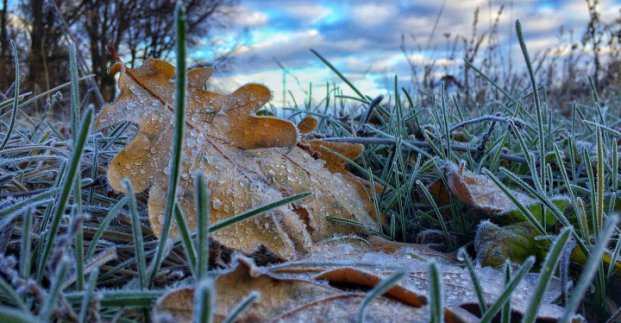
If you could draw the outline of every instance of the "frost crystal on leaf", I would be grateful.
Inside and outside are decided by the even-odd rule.
[[[211,198],[210,222],[215,223],[252,208],[280,200],[294,194],[311,191],[313,195],[292,205],[278,208],[252,220],[239,223],[212,234],[213,238],[226,247],[252,253],[262,245],[283,259],[290,259],[310,248],[314,242],[336,233],[351,233],[365,231],[364,227],[377,226],[365,182],[346,171],[343,160],[320,149],[323,145],[352,159],[362,154],[362,146],[309,141],[304,145],[307,150],[298,147],[300,135],[296,126],[289,121],[268,117],[258,117],[254,113],[272,97],[269,89],[262,85],[246,84],[228,96],[203,90],[203,86],[213,71],[204,67],[189,70],[186,125],[178,200],[186,216],[190,230],[196,226],[193,191],[195,171],[202,171],[205,175]],[[134,122],[139,127],[135,138],[109,164],[108,179],[114,190],[123,191],[120,181],[127,176],[138,193],[149,189],[148,211],[152,230],[159,236],[167,191],[173,124],[173,109],[171,104],[175,89],[172,79],[176,76],[174,67],[164,61],[149,59],[141,67],[130,70],[115,63],[110,72],[121,72],[119,80],[120,94],[115,101],[104,108],[98,117],[97,125],[99,129],[124,121]],[[363,225],[362,227],[329,222],[328,216],[352,220]],[[303,126],[305,131],[311,131],[314,126],[312,122]]]

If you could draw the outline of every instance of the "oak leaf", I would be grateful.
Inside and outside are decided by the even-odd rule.
[[[458,198],[468,205],[492,215],[491,220],[498,223],[505,224],[509,224],[528,220],[526,217],[519,209],[511,199],[487,176],[475,173],[465,168],[465,163],[456,164],[449,161],[446,166],[446,174],[449,190]],[[549,224],[554,224],[556,220],[552,211],[547,209],[543,217],[541,213],[541,202],[537,199],[517,190],[510,190],[510,194],[512,195],[534,215],[539,220],[544,219]],[[569,204],[569,198],[562,195],[550,197],[551,201],[562,213]]]
[[[256,266],[251,259],[242,256],[235,259],[230,269],[213,275],[216,296],[215,321],[222,321],[242,298],[254,291],[262,295],[239,316],[237,321],[272,321],[289,322],[310,321],[351,322],[356,321],[361,304],[367,292],[396,271],[405,271],[407,276],[369,304],[365,318],[366,322],[382,322],[387,321],[430,322],[428,298],[429,290],[428,259],[414,257],[418,252],[418,245],[406,245],[391,254],[377,251],[372,247],[353,238],[344,237],[316,244],[310,254],[298,261],[264,267]],[[478,304],[469,272],[454,262],[439,263],[444,292],[444,314],[446,322],[479,322]],[[178,322],[191,322],[194,309],[194,286],[188,286],[168,293],[158,300],[154,309],[155,315],[168,315]],[[487,267],[475,269],[480,279],[483,294],[489,306],[496,301],[504,289],[504,272]],[[524,313],[533,294],[538,278],[538,274],[527,274],[511,296],[511,309],[517,317]],[[563,315],[563,308],[552,304],[560,294],[560,281],[554,277],[541,300],[538,318],[544,321],[556,321]]]
[[[226,228],[212,234],[213,239],[225,246],[249,254],[264,246],[280,258],[290,259],[307,250],[314,242],[337,233],[365,232],[364,228],[378,225],[370,216],[369,197],[360,181],[331,159],[323,161],[328,155],[317,156],[300,147],[323,145],[317,140],[300,146],[300,135],[294,123],[277,118],[256,116],[255,112],[271,99],[269,88],[258,84],[247,84],[227,96],[204,90],[212,70],[204,66],[188,71],[187,110],[178,201],[184,212],[190,229],[195,229],[196,221],[193,192],[195,171],[204,173],[210,193],[210,222],[214,223],[254,207],[277,201],[293,194],[311,191],[311,196],[292,205],[275,209],[268,213]],[[121,72],[118,83],[121,92],[114,102],[104,107],[95,125],[100,129],[126,120],[139,125],[135,137],[111,162],[108,169],[108,181],[116,191],[123,191],[120,181],[129,177],[137,193],[149,189],[148,210],[151,228],[159,237],[166,197],[173,127],[174,67],[162,60],[149,59],[140,67],[131,70],[117,63],[110,68],[111,73]],[[360,223],[360,227],[330,222],[328,216],[344,218]],[[335,151],[351,150],[351,145],[332,146]],[[363,150],[358,146],[355,157]],[[170,234],[177,235],[174,226]]]

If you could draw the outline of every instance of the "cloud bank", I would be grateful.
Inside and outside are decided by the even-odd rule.
[[[515,64],[521,64],[514,28],[515,19],[521,20],[530,52],[537,53],[561,43],[559,29],[563,27],[567,34],[572,31],[577,42],[590,18],[584,0],[550,0],[546,1],[526,0],[494,0],[470,0],[422,1],[393,0],[389,1],[312,1],[242,0],[233,19],[236,30],[246,30],[246,38],[236,52],[234,67],[230,74],[218,77],[217,82],[227,89],[251,81],[265,83],[275,92],[275,105],[287,104],[286,96],[283,103],[283,72],[278,63],[286,68],[286,91],[291,91],[299,103],[304,100],[305,93],[312,82],[315,94],[325,92],[326,81],[341,84],[337,77],[308,50],[315,49],[347,75],[366,95],[384,94],[394,75],[398,75],[404,85],[410,84],[411,74],[406,57],[418,66],[433,62],[447,70],[451,64],[460,64],[462,57],[463,39],[469,40],[473,32],[474,11],[479,8],[477,34],[489,33],[500,8],[504,7],[497,26],[497,37],[494,41],[501,49],[505,59],[515,60]],[[619,16],[620,2],[611,0],[600,0],[603,21],[611,21]],[[409,50],[405,55],[400,48],[404,39]],[[457,57],[451,57],[452,48],[457,48]],[[222,37],[232,37],[233,33],[223,32]],[[200,48],[195,51],[200,56]]]

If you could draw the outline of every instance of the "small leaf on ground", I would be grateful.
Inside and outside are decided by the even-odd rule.
[[[498,223],[506,224],[520,222],[527,220],[523,213],[518,209],[514,203],[491,179],[484,175],[473,173],[465,168],[465,163],[456,164],[449,161],[446,165],[446,173],[449,189],[455,196],[468,205],[492,215],[491,220]],[[532,212],[536,218],[542,220],[542,213],[541,202],[537,199],[526,194],[516,190],[512,190],[511,194]],[[562,196],[555,196],[550,199],[562,213],[569,204],[569,198]],[[545,220],[548,224],[552,224],[557,220],[551,211],[546,210],[545,215]]]
[[[527,222],[523,222],[501,227],[488,221],[482,221],[478,228],[474,244],[477,254],[477,262],[483,266],[501,267],[507,260],[516,263],[522,263],[531,255],[535,255],[539,259],[543,259],[549,245],[549,240],[535,240],[535,237],[539,235],[536,229]]]

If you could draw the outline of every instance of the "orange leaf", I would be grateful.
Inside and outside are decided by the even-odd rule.
[[[446,168],[446,172],[449,189],[454,195],[467,204],[483,211],[494,214],[508,211],[517,208],[512,200],[503,193],[496,185],[493,181],[486,176],[474,173],[466,169],[464,162],[459,165],[452,163],[447,163]],[[512,191],[513,195],[525,205],[533,204],[535,200],[523,193],[516,191]]]
[[[301,120],[298,124],[298,128],[301,134],[306,134],[311,132],[317,127],[318,123],[317,119],[310,116],[308,116]]]
[[[329,222],[327,216],[350,219],[368,227],[378,225],[370,216],[372,210],[367,193],[354,176],[313,158],[308,152],[296,146],[299,142],[298,129],[291,122],[276,118],[255,116],[255,112],[271,99],[270,89],[258,84],[246,84],[228,96],[204,90],[205,84],[212,72],[210,68],[201,67],[188,71],[188,84],[186,126],[178,201],[186,216],[190,230],[196,227],[194,200],[194,173],[199,170],[205,174],[211,199],[210,222],[215,223],[252,208],[270,203],[298,193],[313,191],[312,196],[295,204],[278,208],[265,214],[213,233],[211,237],[226,247],[251,253],[264,246],[280,258],[291,259],[307,251],[314,242],[334,234],[367,233],[364,228]],[[101,128],[125,121],[136,123],[139,128],[134,138],[111,162],[108,169],[108,179],[114,190],[123,191],[120,183],[123,178],[130,178],[137,193],[149,189],[148,212],[152,230],[159,236],[166,197],[173,125],[173,109],[171,103],[175,91],[173,66],[161,60],[148,59],[141,67],[130,69],[117,64],[111,67],[110,72],[120,72],[119,84],[120,94],[114,102],[104,107],[97,119],[96,127]],[[363,149],[359,146],[354,154],[359,155]],[[175,238],[177,230],[173,227],[171,233]]]
[[[277,321],[294,322],[303,321],[347,322],[355,320],[363,299],[371,289],[395,271],[406,271],[406,277],[390,288],[387,293],[372,300],[368,306],[365,319],[370,322],[384,322],[388,317],[391,321],[428,322],[430,310],[427,303],[430,281],[427,262],[410,256],[406,253],[388,255],[380,252],[376,252],[356,239],[348,237],[314,245],[311,255],[298,261],[264,267],[257,267],[252,260],[243,256],[235,258],[229,270],[219,272],[214,278],[216,296],[215,321],[222,321],[242,298],[254,291],[259,292],[261,296],[238,317],[238,321]],[[478,303],[468,271],[455,263],[439,263],[444,296],[446,322],[475,322],[479,320]],[[191,322],[194,307],[194,287],[186,287],[166,294],[157,301],[154,311],[156,315],[171,315],[176,322]],[[489,305],[493,304],[504,290],[504,272],[487,267],[474,269],[479,277],[483,294]],[[528,274],[513,292],[511,299],[512,314],[517,318],[527,309],[538,280],[538,274]],[[558,320],[564,313],[562,308],[551,303],[560,295],[559,279],[553,278],[541,301],[538,319],[552,322]]]
[[[322,273],[314,277],[317,280],[326,280],[332,283],[337,283],[354,284],[372,288],[381,282],[382,278],[370,273],[365,272],[351,267],[343,267],[330,270]],[[395,285],[386,292],[386,295],[391,297],[404,303],[416,307],[421,307],[427,303],[426,298],[417,294],[416,293],[401,286]]]

